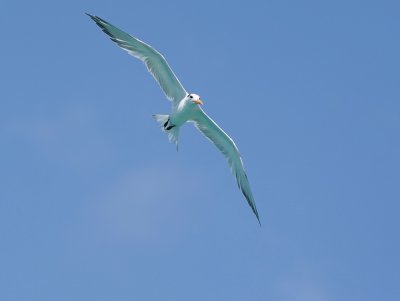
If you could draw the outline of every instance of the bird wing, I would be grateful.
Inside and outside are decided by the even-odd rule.
[[[188,94],[172,70],[163,56],[156,50],[149,45],[130,35],[102,19],[98,17],[87,14],[110,38],[113,41],[120,47],[125,50],[131,55],[139,59],[144,62],[147,68],[161,87],[168,99],[175,103],[179,102],[181,100]]]
[[[232,173],[235,177],[239,188],[242,192],[260,224],[260,221],[255,202],[251,191],[250,186],[243,164],[239,151],[234,142],[201,108],[196,112],[191,121],[195,124],[196,128],[219,149],[227,159]]]

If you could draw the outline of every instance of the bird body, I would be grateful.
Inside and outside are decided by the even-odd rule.
[[[190,96],[194,96],[195,95],[196,99],[196,100],[200,100],[199,96],[195,94],[190,94],[180,101],[177,106],[173,106],[171,115],[170,116],[170,120],[174,125],[179,126],[183,125],[186,122],[194,119],[200,108],[196,103],[190,100]]]
[[[180,127],[187,122],[194,123],[195,127],[220,150],[227,159],[231,171],[235,177],[239,188],[241,190],[258,221],[260,223],[259,217],[250,186],[239,151],[234,142],[200,107],[203,103],[199,95],[192,93],[188,93],[183,87],[163,56],[156,50],[149,45],[130,35],[102,19],[96,16],[87,14],[118,46],[125,50],[131,55],[143,61],[149,71],[158,83],[168,99],[172,102],[172,110],[169,115],[163,114],[152,115],[160,125],[162,130],[167,134],[170,141],[174,143],[178,148],[179,132]]]

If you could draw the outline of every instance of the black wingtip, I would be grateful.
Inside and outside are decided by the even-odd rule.
[[[100,26],[101,21],[102,22],[108,24],[106,21],[95,15],[92,15],[88,13],[84,13],[88,16],[95,22]]]
[[[262,226],[261,223],[259,215],[256,208],[254,207],[255,208],[252,207],[253,212],[256,217],[260,227]]]
[[[260,226],[261,228],[261,224],[258,212],[254,202],[251,200],[253,199],[251,195],[252,194],[248,195],[248,194],[245,190],[244,191],[238,181],[238,184],[240,190],[241,190],[254,214],[255,215]],[[247,175],[245,173],[245,175],[247,179]]]
[[[259,215],[256,208],[251,207],[251,208],[253,212],[256,217],[260,227],[261,227],[261,223]]]

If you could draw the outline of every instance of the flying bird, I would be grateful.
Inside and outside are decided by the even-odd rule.
[[[258,221],[260,223],[259,216],[240,154],[237,147],[232,139],[204,112],[200,106],[203,102],[198,94],[188,93],[182,85],[170,67],[163,55],[149,45],[96,16],[87,14],[118,46],[143,62],[163,91],[168,99],[172,102],[172,112],[168,115],[153,115],[156,121],[160,123],[162,130],[168,135],[169,141],[175,143],[176,147],[178,146],[179,130],[181,126],[187,122],[192,122],[198,130],[216,146],[226,158],[232,173],[235,177],[239,188],[241,190]]]

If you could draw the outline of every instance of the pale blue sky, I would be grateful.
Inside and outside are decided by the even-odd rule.
[[[95,300],[202,300],[294,300],[298,301],[357,300],[400,300],[399,220],[400,201],[400,81],[400,6],[397,1],[199,1],[20,1],[3,0],[0,6],[2,37],[0,61],[1,99],[0,122],[1,155],[0,164],[0,301]],[[259,227],[220,153],[189,124],[182,131],[178,153],[150,116],[155,113],[169,113],[169,103],[143,65],[115,46],[85,14],[97,15],[154,46],[163,53],[187,90],[201,95],[205,109],[235,140],[243,157],[263,226]]]

